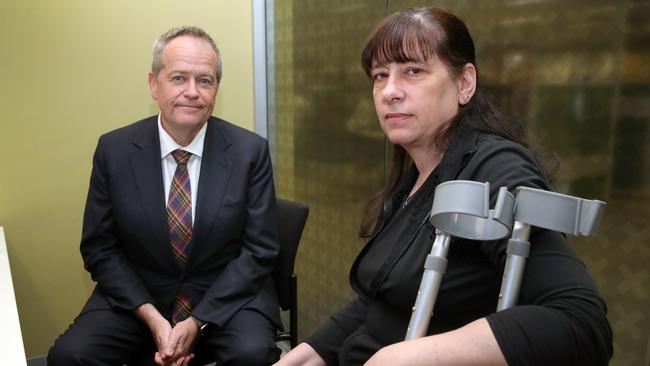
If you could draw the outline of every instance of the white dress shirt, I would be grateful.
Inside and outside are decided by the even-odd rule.
[[[201,160],[203,150],[206,128],[207,130],[207,121],[202,127],[189,145],[183,147],[176,143],[173,139],[162,127],[160,113],[158,116],[158,125],[162,165],[163,180],[165,192],[165,203],[167,206],[172,181],[177,165],[175,159],[170,153],[178,149],[184,150],[192,154],[187,164],[191,190],[192,220],[192,224],[194,222],[196,207],[196,199],[200,174]]]

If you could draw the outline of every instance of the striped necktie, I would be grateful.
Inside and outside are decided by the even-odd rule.
[[[182,150],[176,150],[171,153],[177,163],[170,190],[167,207],[167,215],[169,228],[170,240],[175,258],[181,267],[184,268],[187,260],[187,249],[192,236],[192,206],[191,189],[188,171],[187,167],[187,163],[192,154]],[[185,319],[190,315],[191,309],[191,305],[188,296],[181,291],[176,297],[172,314],[172,320],[174,324]]]

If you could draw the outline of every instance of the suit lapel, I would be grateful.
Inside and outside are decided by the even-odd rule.
[[[194,234],[189,249],[188,261],[191,261],[191,255],[197,245],[202,245],[206,242],[221,205],[228,186],[234,159],[228,150],[231,140],[217,118],[211,117],[207,127],[202,157],[196,205],[196,216],[194,222]]]
[[[136,151],[131,157],[130,162],[134,178],[143,210],[148,219],[156,242],[168,244],[170,242],[168,229],[162,172],[162,163],[160,155],[160,144],[157,126],[157,118],[152,116],[143,126],[133,140]],[[166,253],[167,261],[176,266],[171,245],[161,245],[161,253]]]

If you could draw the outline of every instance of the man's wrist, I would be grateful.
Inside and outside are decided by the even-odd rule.
[[[207,327],[208,323],[200,319],[199,319],[192,315],[190,315],[190,317],[195,323],[198,327],[199,328],[199,332],[201,335],[204,334],[205,328]]]
[[[137,317],[150,327],[154,324],[158,323],[162,320],[165,320],[154,305],[150,303],[144,303],[133,310]]]

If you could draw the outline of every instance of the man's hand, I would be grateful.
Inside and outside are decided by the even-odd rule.
[[[198,337],[199,331],[199,327],[193,319],[187,317],[187,319],[176,324],[172,329],[164,349],[159,348],[159,350],[156,354],[155,359],[156,362],[162,365],[184,366],[187,365],[194,356],[192,352],[193,347]],[[164,363],[159,363],[160,361]]]
[[[164,357],[160,357],[160,363],[158,360],[158,353],[159,353],[166,348],[172,332],[171,324],[164,318],[152,304],[147,303],[140,306],[134,310],[135,314],[147,325],[151,332],[155,342],[158,351],[156,354],[156,362],[160,365],[171,365],[171,360]]]
[[[157,365],[164,366],[185,366],[189,365],[189,362],[194,358],[194,354],[181,355],[175,359],[171,358],[167,358],[164,361],[160,352],[156,352],[154,360]]]
[[[157,350],[159,352],[167,347],[172,332],[172,328],[170,324],[167,320],[163,318],[163,320],[156,324],[150,327],[153,337],[155,341]]]

